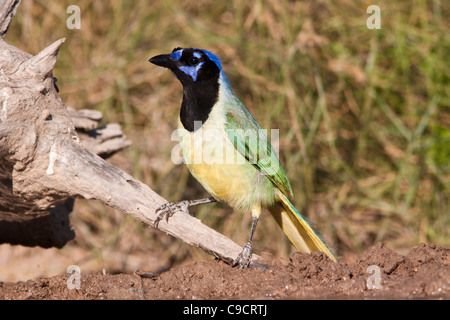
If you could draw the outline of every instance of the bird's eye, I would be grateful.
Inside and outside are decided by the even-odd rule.
[[[189,60],[189,63],[192,65],[197,65],[199,61],[199,59],[195,57],[191,57]]]

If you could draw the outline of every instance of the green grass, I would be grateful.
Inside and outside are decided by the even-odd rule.
[[[106,122],[119,122],[133,144],[124,154],[133,175],[170,200],[203,196],[207,193],[192,179],[184,166],[176,166],[169,160],[174,143],[169,138],[175,128],[182,94],[181,86],[170,73],[146,62],[153,55],[169,52],[176,46],[207,48],[221,57],[225,71],[235,92],[264,128],[280,129],[280,157],[292,185],[297,209],[312,219],[345,259],[353,259],[375,242],[382,241],[401,251],[424,241],[449,247],[450,115],[449,76],[450,30],[448,1],[378,1],[381,11],[381,30],[368,30],[366,8],[373,3],[362,1],[285,1],[279,0],[244,2],[239,1],[77,1],[81,9],[82,30],[66,29],[67,9],[72,1],[23,1],[5,40],[33,54],[60,37],[68,37],[61,50],[55,71],[62,99],[68,107],[97,109],[103,112]],[[233,213],[225,206],[210,205],[197,209],[197,217],[243,244],[248,235],[249,217]],[[269,217],[258,226],[256,249],[267,251],[275,256],[286,255],[292,249]],[[170,247],[175,262],[184,259],[188,250],[195,257],[197,251],[170,240],[162,244],[146,229],[140,233],[149,246],[160,245]],[[95,232],[106,232],[117,223],[96,206],[88,213],[110,221]],[[265,234],[274,234],[269,240]]]

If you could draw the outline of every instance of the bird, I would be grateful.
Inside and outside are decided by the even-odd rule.
[[[161,54],[148,59],[152,64],[169,69],[181,83],[183,88],[183,96],[178,119],[178,135],[183,159],[192,175],[213,196],[204,199],[179,201],[162,205],[155,212],[157,216],[154,224],[157,229],[161,220],[165,218],[167,222],[170,216],[179,210],[189,213],[189,207],[212,202],[225,202],[237,211],[251,213],[252,221],[248,240],[244,245],[241,252],[232,262],[232,266],[242,269],[250,267],[253,250],[253,237],[263,208],[267,208],[278,224],[298,251],[309,253],[313,251],[324,252],[333,262],[338,260],[312,227],[309,220],[302,216],[291,203],[293,192],[289,181],[272,145],[252,114],[247,110],[234,93],[223,71],[221,60],[210,51],[203,49],[175,47],[170,54]]]

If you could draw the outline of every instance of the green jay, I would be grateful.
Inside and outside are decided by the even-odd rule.
[[[218,201],[226,202],[235,209],[242,212],[252,212],[252,222],[249,239],[231,265],[241,268],[249,268],[252,252],[252,240],[262,208],[268,208],[270,212],[297,250],[304,252],[320,251],[336,262],[336,258],[312,228],[306,219],[300,215],[288,199],[292,196],[292,190],[284,170],[265,133],[255,119],[234,94],[223,72],[220,59],[209,51],[201,49],[176,47],[170,54],[157,55],[149,60],[153,64],[170,69],[183,86],[183,97],[178,122],[178,135],[184,161],[192,174],[212,196],[206,199],[188,200],[165,204],[156,210],[155,228],[165,216],[167,222],[169,217],[179,210],[189,213],[189,206]]]

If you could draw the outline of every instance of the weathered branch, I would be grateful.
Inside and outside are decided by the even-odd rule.
[[[3,37],[6,33],[19,4],[20,4],[20,0],[2,0],[0,3],[0,37]]]
[[[58,204],[64,203],[70,209],[71,204],[69,199],[79,197],[98,200],[152,226],[156,218],[155,209],[167,202],[147,186],[121,170],[113,166],[97,155],[85,148],[84,144],[88,145],[94,137],[102,136],[100,147],[95,153],[107,154],[115,150],[110,144],[127,145],[118,127],[107,126],[103,133],[99,127],[94,134],[88,135],[102,117],[97,113],[87,111],[76,113],[65,106],[57,94],[52,73],[59,47],[63,44],[64,39],[59,40],[49,46],[34,57],[0,40],[0,220],[14,222],[17,229],[24,225],[28,213],[44,212]],[[222,259],[229,262],[239,254],[241,247],[226,237],[204,225],[201,221],[182,212],[177,212],[167,224],[164,220],[158,225],[161,230]],[[87,130],[87,136],[82,139],[75,129],[73,122]],[[53,209],[51,219],[57,219],[68,216]],[[60,230],[53,224],[55,235],[69,222],[62,220]],[[36,230],[27,236],[32,238],[40,232]],[[253,261],[262,260],[258,256],[254,255]],[[0,221],[0,241],[6,241],[2,238]]]

